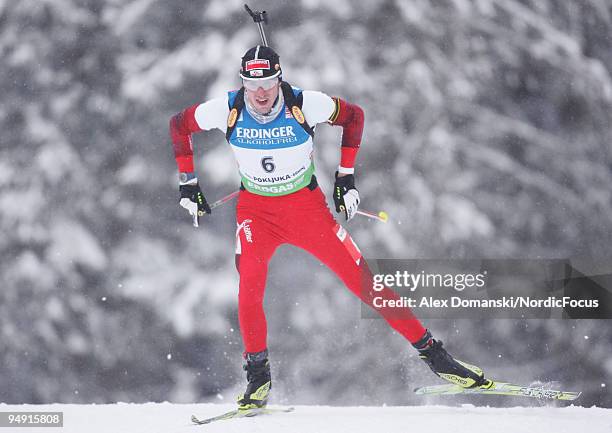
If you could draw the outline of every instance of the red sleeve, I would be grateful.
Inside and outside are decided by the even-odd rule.
[[[198,125],[194,115],[199,103],[186,109],[172,117],[170,121],[170,135],[173,145],[174,152],[179,172],[185,172],[189,173],[194,172],[193,153],[193,148],[191,134],[202,130]]]
[[[333,97],[335,104],[335,109],[329,120],[332,125],[337,125],[343,127],[341,154],[341,167],[350,168],[354,167],[355,159],[361,143],[364,125],[364,112],[362,108],[357,105],[349,103],[337,97]]]

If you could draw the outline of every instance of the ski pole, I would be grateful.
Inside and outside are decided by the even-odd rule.
[[[364,216],[384,223],[388,222],[388,214],[384,211],[380,211],[377,213],[365,210],[357,210],[356,214]],[[211,210],[216,208],[224,204],[229,201],[235,197],[239,194],[239,189],[229,194],[214,202],[210,206]],[[194,227],[199,227],[199,218],[197,215],[193,215],[193,223]]]
[[[216,201],[210,205],[211,210],[224,204],[235,197],[239,194],[239,190],[237,190],[233,192]]]
[[[263,24],[267,24],[267,18],[266,11],[252,11],[247,4],[244,5],[246,10],[252,18],[255,23],[257,24],[263,45],[268,47],[268,44],[264,29]]]
[[[377,220],[381,222],[386,223],[388,222],[388,215],[386,212],[382,211],[378,212],[377,214],[369,211],[357,210],[356,213],[363,216]]]
[[[237,190],[227,195],[216,201],[209,206],[211,210],[224,204],[229,201],[235,197],[239,194],[239,190]],[[193,219],[193,226],[195,227],[199,227],[199,216],[196,212],[196,214],[192,215]]]

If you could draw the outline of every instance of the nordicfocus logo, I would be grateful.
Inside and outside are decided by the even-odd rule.
[[[297,137],[293,130],[293,126],[281,126],[283,127],[265,128],[250,128],[236,127],[236,139],[237,143],[248,144],[256,144],[265,145],[297,142]]]

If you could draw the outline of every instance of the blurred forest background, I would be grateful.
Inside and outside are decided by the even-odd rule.
[[[237,277],[234,266],[234,207],[221,206],[196,230],[178,203],[177,174],[167,127],[170,116],[187,106],[240,87],[237,75],[241,55],[259,40],[258,30],[244,11],[242,0],[0,0],[0,401],[8,403],[149,401],[206,402],[233,399],[245,384],[236,311]],[[250,1],[251,8],[267,10],[271,23],[267,28],[269,42],[280,53],[285,79],[298,87],[325,91],[361,105],[366,111],[366,133],[358,160],[357,181],[364,209],[387,209],[392,221],[385,225],[357,218],[347,226],[368,258],[572,258],[583,262],[585,271],[610,272],[612,232],[612,2],[608,0],[452,0],[292,1]],[[439,383],[401,337],[389,330],[383,320],[361,320],[359,302],[320,263],[295,248],[281,247],[271,263],[266,300],[275,403],[361,405],[475,402],[492,405],[539,404],[509,399],[418,399],[410,391],[417,385]],[[535,380],[585,392],[578,404],[612,407],[612,326],[605,320],[439,320],[426,323],[456,357],[480,364],[492,377],[527,383]],[[223,134],[216,131],[195,136],[198,172],[210,202],[236,189],[240,177]],[[328,194],[339,155],[340,130],[322,125],[317,132],[317,167],[320,184]]]

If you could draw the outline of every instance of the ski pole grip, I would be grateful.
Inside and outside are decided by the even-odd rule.
[[[263,22],[263,23],[267,24],[267,16],[266,11],[252,11],[249,6],[245,3],[245,8],[254,21],[255,23],[259,23]]]

